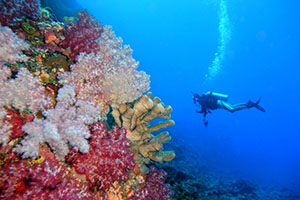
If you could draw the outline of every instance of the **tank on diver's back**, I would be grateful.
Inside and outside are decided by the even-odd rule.
[[[219,100],[226,101],[228,100],[229,95],[225,94],[218,93],[209,91],[204,94],[206,95],[211,95],[215,97]]]

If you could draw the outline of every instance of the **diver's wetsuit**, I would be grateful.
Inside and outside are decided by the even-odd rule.
[[[236,111],[242,110],[242,109],[255,107],[261,111],[265,113],[265,109],[258,105],[260,101],[260,99],[255,103],[250,100],[246,103],[236,104],[232,105],[226,102],[228,98],[228,95],[221,94],[212,92],[208,92],[206,93],[201,95],[197,94],[193,94],[193,98],[194,104],[199,105],[201,109],[200,111],[196,110],[197,113],[203,113],[204,115],[203,121],[204,121],[205,126],[207,126],[208,122],[206,118],[207,113],[211,113],[211,110],[219,109],[224,109],[232,113]]]

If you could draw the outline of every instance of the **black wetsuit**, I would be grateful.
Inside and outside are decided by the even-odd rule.
[[[198,105],[200,105],[203,112],[207,111],[209,109],[214,110],[218,108],[218,99],[219,101],[218,97],[214,96],[210,93],[211,94],[203,94],[200,96],[199,94],[195,94],[193,99],[195,104],[198,103],[200,104]]]
[[[211,113],[210,109],[211,110],[214,110],[218,108],[218,102],[219,98],[213,95],[211,94],[213,93],[208,93],[210,94],[202,94],[201,96],[198,94],[194,94],[193,101],[194,99],[194,104],[196,104],[198,103],[201,108],[201,110],[196,110],[197,113],[203,113],[204,115],[203,121],[206,127],[208,123],[208,120],[207,122],[206,117],[207,113]]]

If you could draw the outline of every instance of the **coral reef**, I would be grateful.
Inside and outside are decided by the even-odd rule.
[[[130,104],[121,104],[118,109],[114,109],[112,113],[118,126],[126,128],[128,132],[127,136],[134,144],[132,148],[136,153],[136,159],[139,164],[148,163],[151,161],[159,162],[170,161],[175,157],[175,153],[172,151],[163,151],[163,144],[169,142],[171,138],[168,132],[163,132],[156,136],[152,135],[151,132],[155,132],[167,127],[175,124],[173,120],[170,120],[172,110],[171,106],[165,106],[158,97],[153,98],[151,93],[146,94],[148,95],[143,95],[137,100]],[[155,124],[150,124],[153,119],[164,119],[167,121],[162,121]]]
[[[138,63],[132,57],[132,49],[127,45],[122,46],[122,39],[115,36],[111,26],[104,27],[85,11],[79,11],[77,17],[65,18],[65,22],[58,22],[50,9],[39,8],[39,1],[31,0],[0,1],[0,110],[0,199],[61,199],[68,200],[141,199],[171,199],[173,194],[168,185],[164,184],[166,173],[151,167],[152,162],[171,161],[175,155],[173,151],[163,151],[163,145],[172,139],[167,131],[155,136],[150,133],[175,124],[170,119],[171,107],[163,105],[158,98],[153,98],[149,93],[146,99],[142,94],[150,89],[150,78],[144,71],[137,71]],[[168,120],[150,126],[151,120],[163,118]],[[119,111],[118,127],[111,115]],[[143,110],[143,104],[148,104],[152,102],[148,110]],[[120,112],[120,108],[125,106],[129,111]],[[127,114],[133,111],[132,115]]]

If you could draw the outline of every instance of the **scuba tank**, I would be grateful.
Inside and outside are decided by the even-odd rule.
[[[205,95],[210,95],[214,97],[219,100],[226,101],[228,100],[229,96],[229,95],[219,93],[208,91],[210,92],[205,93]]]

